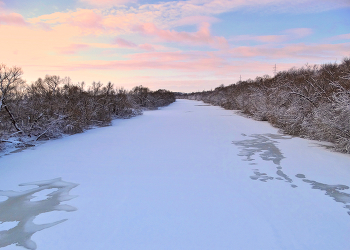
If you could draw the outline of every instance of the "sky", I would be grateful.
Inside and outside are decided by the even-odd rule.
[[[131,88],[140,85],[147,86],[152,90],[163,89],[186,92],[209,90],[222,84],[226,86],[238,81],[265,75],[273,76],[275,64],[278,71],[306,65],[341,62],[343,58],[350,56],[350,0],[198,0],[176,1],[132,0],[0,0],[0,45],[1,57],[0,62],[10,67],[17,65],[24,70],[23,78],[29,83],[49,75],[58,75],[62,77],[70,77],[73,83],[84,82],[88,85],[95,81],[105,84],[110,81],[117,87]]]

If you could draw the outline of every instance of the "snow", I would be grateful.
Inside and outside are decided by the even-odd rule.
[[[215,106],[208,106],[198,101],[178,100],[169,106],[156,111],[145,111],[144,115],[125,120],[115,120],[112,126],[90,130],[84,133],[59,139],[0,158],[0,245],[4,250],[17,249],[89,249],[201,249],[312,249],[347,249],[350,230],[350,191],[350,156],[328,151],[313,141],[282,135],[267,123],[252,120]],[[13,199],[16,206],[12,208],[8,199]]]

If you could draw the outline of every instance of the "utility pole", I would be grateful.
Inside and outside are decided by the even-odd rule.
[[[275,76],[277,74],[277,70],[276,63],[273,68],[273,72]]]

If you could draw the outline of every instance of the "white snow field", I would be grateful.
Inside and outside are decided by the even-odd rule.
[[[343,250],[350,249],[350,157],[319,147],[318,142],[282,135],[267,123],[251,120],[224,109],[199,102],[186,100],[178,100],[169,106],[156,111],[147,111],[141,116],[126,120],[114,120],[113,126],[95,129],[79,134],[48,142],[34,148],[0,157],[0,243],[0,248],[9,249],[74,250],[79,249],[164,250],[233,250],[272,249]]]

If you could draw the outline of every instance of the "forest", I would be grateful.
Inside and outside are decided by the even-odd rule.
[[[32,146],[38,141],[51,139],[60,137],[65,134],[74,134],[82,132],[90,128],[98,126],[106,126],[110,124],[112,119],[121,118],[129,118],[137,115],[141,115],[143,110],[156,109],[159,107],[168,105],[175,101],[175,94],[169,91],[161,89],[152,92],[148,87],[138,86],[129,91],[122,88],[115,88],[111,82],[105,85],[100,82],[93,82],[90,87],[86,87],[84,82],[76,84],[72,83],[69,77],[62,78],[55,75],[47,75],[43,78],[39,78],[34,82],[28,85],[22,77],[24,73],[20,67],[8,67],[3,64],[0,67],[0,150],[10,146],[18,148]]]
[[[282,71],[278,72],[272,77],[265,75],[252,80],[240,81],[234,84],[227,86],[222,85],[210,91],[196,92],[185,94],[178,94],[176,98],[182,98],[202,101],[206,103],[232,110],[238,110],[242,113],[257,120],[266,121],[278,128],[284,133],[305,138],[322,141],[331,142],[335,151],[346,153],[350,154],[350,58],[344,58],[341,63],[329,63],[321,65],[306,65],[300,68],[292,68],[286,71]]]

